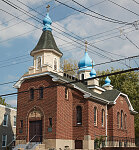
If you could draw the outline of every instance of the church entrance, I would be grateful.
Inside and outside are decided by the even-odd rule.
[[[34,142],[42,142],[42,120],[38,120],[34,121],[29,121],[29,141]]]
[[[43,115],[41,111],[35,107],[34,107],[30,113],[29,114],[29,120],[28,124],[29,122],[28,126],[29,124],[28,128],[29,126],[28,130],[29,128],[28,133],[28,140],[31,142],[42,142],[43,140],[43,136],[42,138],[43,132]]]

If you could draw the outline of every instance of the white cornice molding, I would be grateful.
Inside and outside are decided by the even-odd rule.
[[[35,53],[39,53],[44,51],[49,52],[53,52],[60,56],[61,58],[63,54],[62,54],[59,52],[53,49],[41,49],[39,50],[33,51],[31,52],[31,56],[34,56]]]
[[[106,90],[102,88],[95,85],[94,86],[90,86],[87,88],[91,89],[92,88],[93,89],[97,89],[103,92],[106,91]]]
[[[5,106],[0,104],[0,108],[1,107],[8,109],[15,111],[18,111],[16,109]]]

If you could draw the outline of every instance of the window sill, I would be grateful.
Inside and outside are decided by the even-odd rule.
[[[16,128],[16,126],[13,126],[13,128]]]
[[[3,125],[4,127],[8,127],[8,125]]]

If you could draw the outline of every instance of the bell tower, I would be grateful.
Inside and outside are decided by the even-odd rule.
[[[43,24],[44,26],[42,30],[43,31],[41,36],[35,48],[31,51],[30,55],[34,58],[33,63],[34,61],[33,66],[32,65],[29,69],[29,74],[34,74],[49,71],[47,72],[52,72],[56,73],[61,74],[60,71],[60,58],[61,58],[63,54],[58,48],[55,41],[53,36],[52,34],[52,30],[51,26],[52,22],[51,18],[49,16],[49,10],[50,6],[49,5],[45,8],[47,8],[47,11],[46,16],[43,21]]]

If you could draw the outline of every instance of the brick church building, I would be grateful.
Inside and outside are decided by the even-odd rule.
[[[115,146],[119,147],[130,146],[135,146],[134,120],[134,116],[136,113],[133,108],[127,95],[113,88],[108,77],[107,77],[103,86],[99,86],[99,80],[93,78],[85,83],[81,82],[72,82],[79,80],[74,77],[62,72],[60,68],[60,60],[63,54],[58,48],[52,34],[51,24],[52,22],[48,12],[43,21],[44,26],[42,34],[35,48],[30,53],[34,60],[33,66],[30,67],[28,73],[24,74],[14,86],[18,90],[17,109],[17,122],[16,135],[17,133],[16,145],[30,142],[35,142],[42,143],[46,149],[54,148],[59,149],[63,149],[67,148],[74,149],[94,149],[99,146]],[[92,64],[92,61],[87,52],[87,47],[84,55],[78,63],[79,71],[78,70],[79,79],[85,79],[96,76],[95,70]]]

